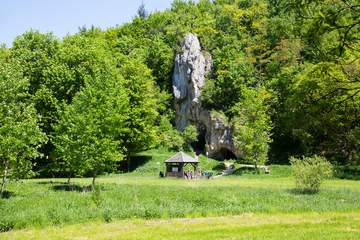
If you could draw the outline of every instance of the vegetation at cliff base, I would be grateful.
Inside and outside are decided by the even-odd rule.
[[[139,8],[138,15],[129,23],[104,30],[81,27],[78,33],[59,39],[52,34],[31,30],[17,37],[11,48],[1,47],[0,58],[3,73],[16,73],[15,77],[19,83],[26,82],[28,87],[21,89],[28,105],[35,109],[30,112],[37,126],[30,129],[39,129],[46,137],[35,146],[41,156],[27,158],[36,174],[42,176],[72,176],[91,175],[92,169],[84,170],[83,164],[74,163],[81,158],[91,158],[106,161],[116,156],[116,161],[127,161],[120,166],[130,166],[131,155],[150,148],[161,146],[171,149],[187,148],[195,138],[187,133],[179,134],[173,125],[174,116],[171,81],[175,55],[179,53],[182,40],[187,33],[198,35],[203,51],[212,57],[213,65],[201,95],[202,105],[209,111],[219,112],[234,129],[234,143],[243,151],[242,160],[256,164],[271,163],[289,163],[290,156],[296,157],[316,155],[325,157],[333,163],[341,165],[358,165],[359,161],[359,52],[359,7],[355,1],[308,1],[300,3],[296,1],[249,1],[245,0],[217,1],[202,0],[197,2],[175,0],[170,9],[160,12],[148,13],[144,5]],[[85,156],[79,145],[82,134],[92,136],[95,147],[107,142],[110,147],[102,152],[108,156],[104,160],[91,156],[90,151]],[[75,133],[86,122],[100,131]],[[113,171],[111,165],[97,169],[98,173]],[[11,83],[7,77],[1,77],[3,87]],[[94,110],[95,106],[109,108],[103,112]],[[82,148],[91,142],[82,141]],[[76,170],[68,164],[73,162]],[[81,95],[88,95],[83,101]],[[115,116],[111,120],[106,116]]]

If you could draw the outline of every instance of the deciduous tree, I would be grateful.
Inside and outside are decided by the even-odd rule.
[[[29,98],[28,92],[29,82],[22,74],[20,67],[16,62],[6,63],[3,62],[0,66],[0,151],[0,165],[1,183],[0,196],[4,193],[8,179],[33,176],[31,159],[40,156],[38,149],[42,143],[46,141],[46,138],[39,128],[37,123],[38,119],[35,109]]]
[[[239,103],[234,106],[232,111],[234,112],[235,117],[233,118],[234,126],[234,134],[233,139],[235,146],[243,152],[243,158],[247,161],[255,164],[255,169],[260,164],[264,164],[266,161],[269,148],[269,143],[271,142],[270,133],[272,127],[269,116],[267,112],[267,107],[264,100],[266,99],[267,95],[266,91],[262,89],[259,91],[255,89],[243,88],[242,93],[243,96]]]
[[[87,81],[85,86],[75,97],[72,104],[68,105],[62,113],[59,123],[55,127],[54,142],[59,156],[62,160],[70,176],[90,174],[93,178],[93,186],[97,176],[105,171],[110,172],[114,170],[117,162],[122,160],[125,151],[124,144],[124,136],[130,131],[128,127],[129,109],[129,101],[128,96],[124,87],[124,80],[115,68],[113,71],[107,73],[102,71],[97,72],[94,78]]]

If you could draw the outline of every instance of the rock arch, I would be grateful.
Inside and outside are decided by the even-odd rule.
[[[213,153],[213,157],[216,159],[220,160],[224,160],[237,159],[236,155],[229,149],[227,148],[220,148],[218,151]]]

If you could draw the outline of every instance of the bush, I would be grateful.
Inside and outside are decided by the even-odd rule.
[[[3,232],[5,232],[10,231],[14,229],[15,224],[14,222],[10,220],[10,221],[6,219],[7,220],[3,219],[0,219],[0,233]]]
[[[304,157],[301,159],[292,157],[290,160],[292,166],[293,174],[295,178],[296,184],[297,189],[304,193],[315,193],[319,191],[321,183],[323,182],[323,180],[332,176],[333,170],[332,165],[324,158],[316,155],[312,157]]]

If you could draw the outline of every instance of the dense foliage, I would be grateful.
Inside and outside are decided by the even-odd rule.
[[[62,158],[63,170],[67,171],[69,178],[73,176],[82,176],[86,173],[90,173],[94,180],[97,175],[101,174],[105,171],[111,172],[116,167],[115,162],[122,160],[123,148],[123,136],[129,131],[127,124],[129,108],[129,101],[125,89],[122,85],[123,79],[119,79],[114,73],[109,73],[99,72],[94,79],[87,83],[85,87],[75,96],[71,105],[66,106],[55,129],[54,142],[58,155]]]
[[[37,124],[37,115],[33,105],[29,99],[27,92],[28,85],[28,80],[22,76],[18,63],[8,63],[3,61],[0,66],[0,151],[0,175],[1,179],[0,186],[0,199],[3,195],[8,179],[21,178],[28,177],[33,175],[31,160],[39,156],[38,149],[41,143],[46,141],[46,136],[42,133]]]
[[[289,156],[297,156],[318,154],[340,164],[358,165],[360,161],[360,70],[360,35],[359,31],[360,7],[356,0],[308,0],[304,1],[288,0],[201,0],[196,3],[189,1],[175,0],[171,8],[163,12],[148,13],[144,5],[139,8],[138,15],[132,22],[103,31],[96,28],[80,28],[78,33],[60,40],[51,34],[43,34],[36,31],[29,31],[15,39],[12,48],[0,47],[2,84],[8,83],[8,76],[18,82],[20,88],[25,78],[29,86],[23,90],[29,111],[26,117],[16,122],[23,124],[30,118],[33,125],[25,125],[32,131],[40,130],[50,139],[46,143],[39,138],[30,143],[43,142],[39,149],[43,157],[28,156],[36,172],[45,175],[61,173],[70,176],[92,172],[96,162],[99,172],[111,170],[112,164],[124,158],[129,161],[132,154],[156,146],[164,146],[171,149],[181,149],[195,139],[194,130],[180,135],[172,125],[173,119],[171,91],[171,80],[174,58],[179,49],[181,39],[189,32],[197,34],[204,50],[213,57],[213,68],[202,95],[202,102],[207,109],[222,113],[234,127],[234,142],[244,151],[246,160],[261,164],[268,159],[272,162],[289,162]],[[101,161],[111,160],[111,164],[103,168],[95,152],[88,149],[100,149],[105,157]],[[71,170],[70,165],[80,167]],[[13,100],[21,103],[23,98]]]
[[[267,160],[267,156],[269,145],[267,145],[271,142],[270,135],[271,126],[270,122],[270,118],[267,113],[267,109],[264,103],[266,95],[263,91],[258,91],[254,89],[248,89],[244,86],[243,91],[243,99],[233,107],[234,116],[234,126],[235,130],[233,138],[235,146],[243,151],[243,157],[246,161],[254,164],[256,169],[259,164],[264,164]]]

